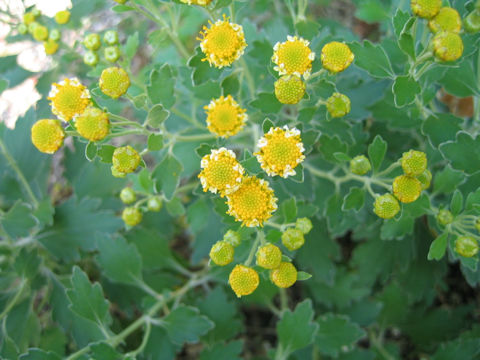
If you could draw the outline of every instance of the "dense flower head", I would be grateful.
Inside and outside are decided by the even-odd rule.
[[[70,79],[66,78],[59,83],[53,83],[48,98],[51,102],[52,112],[64,121],[69,121],[82,113],[87,107],[91,103],[89,90],[75,78]]]
[[[229,276],[229,283],[232,289],[238,297],[249,295],[255,291],[259,284],[259,276],[257,272],[253,269],[243,265],[239,264],[234,267]]]
[[[24,24],[29,25],[35,21],[36,16],[31,12],[28,12],[23,15],[23,20]]]
[[[127,73],[124,69],[116,67],[110,67],[103,70],[100,77],[99,81],[99,85],[102,92],[108,96],[114,99],[118,98],[126,93],[130,85],[130,79]]]
[[[285,125],[283,129],[278,127],[270,129],[258,142],[259,151],[255,153],[258,161],[267,174],[271,176],[279,175],[285,178],[291,175],[296,175],[294,168],[306,158],[303,154],[305,150],[300,135],[300,131],[295,128],[290,129]]]
[[[425,153],[420,151],[414,150],[410,150],[410,151],[403,153],[402,157],[400,161],[403,170],[406,175],[415,176],[422,174],[426,170],[427,166],[427,157]]]
[[[211,28],[204,27],[200,34],[203,37],[197,39],[200,40],[200,47],[205,56],[204,61],[208,61],[210,65],[219,68],[232,65],[231,64],[236,60],[242,56],[247,45],[242,26],[228,21],[229,18],[223,15],[223,20],[218,20],[214,23],[209,22]]]
[[[36,26],[33,32],[33,36],[35,40],[39,41],[43,41],[47,39],[49,33],[48,28],[42,25],[37,25],[39,26]]]
[[[118,36],[118,32],[114,30],[109,30],[107,31],[106,31],[103,37],[104,42],[109,45],[115,45],[117,44],[119,40]]]
[[[301,229],[297,228],[289,228],[283,232],[281,236],[282,243],[288,250],[293,251],[297,250],[303,246],[305,242],[304,235],[303,231]]]
[[[440,209],[437,215],[437,220],[441,225],[445,226],[453,222],[454,218],[452,213],[449,210],[445,209]]]
[[[252,176],[250,177],[243,177],[241,184],[237,190],[227,196],[228,201],[227,202],[229,208],[227,213],[235,217],[236,221],[240,221],[248,227],[263,226],[263,223],[271,217],[273,212],[277,209],[277,199],[274,195],[273,191],[265,180]]]
[[[439,11],[442,5],[442,0],[411,0],[411,8],[413,13],[417,16],[424,18],[429,19],[435,16]]]
[[[163,204],[162,200],[159,196],[155,196],[150,198],[149,198],[147,202],[147,207],[148,211],[157,212],[159,212],[162,208]]]
[[[332,118],[337,118],[342,117],[346,115],[350,112],[351,108],[351,104],[350,100],[346,95],[336,92],[326,100],[326,104],[327,110]]]
[[[323,67],[333,73],[337,73],[343,71],[350,66],[354,59],[354,54],[346,44],[334,41],[329,43],[328,43],[322,48],[321,55],[321,59]]]
[[[88,107],[82,114],[76,117],[75,122],[75,126],[79,134],[83,137],[91,141],[99,141],[104,139],[108,135],[110,128],[110,124],[108,116],[105,112],[97,108],[93,107]]]
[[[215,243],[212,247],[209,254],[210,258],[216,265],[223,266],[227,265],[233,261],[234,257],[234,247],[229,243],[223,240]]]
[[[457,33],[449,32],[439,32],[434,36],[433,41],[434,53],[436,57],[442,61],[453,61],[458,60],[462,56],[464,48],[463,42],[461,37]]]
[[[284,75],[275,82],[274,87],[275,95],[279,102],[286,104],[297,104],[303,97],[305,93],[306,86],[299,76],[295,75]]]
[[[461,236],[456,239],[455,244],[455,251],[459,254],[464,257],[471,257],[475,256],[478,252],[479,250],[479,246],[477,241],[471,236]]]
[[[258,249],[256,253],[256,261],[258,265],[266,269],[273,269],[277,268],[280,264],[282,260],[282,254],[280,249],[276,246],[272,244],[266,244]]]
[[[436,33],[440,31],[445,31],[459,33],[461,29],[462,25],[462,21],[458,11],[450,7],[442,7],[435,17],[431,19],[428,23],[429,27],[432,32]]]
[[[416,178],[405,175],[400,175],[402,176],[398,176],[394,179],[393,186],[393,192],[395,196],[400,202],[405,203],[409,203],[413,202],[418,199],[422,191],[422,187],[420,181]]]
[[[234,191],[239,187],[244,173],[244,169],[236,159],[235,153],[223,147],[217,150],[212,150],[211,153],[204,156],[201,161],[201,166],[202,170],[198,176],[201,182],[204,192],[209,191],[213,193],[220,193],[221,197]]]
[[[59,24],[64,24],[68,23],[71,14],[70,13],[68,10],[63,10],[56,13],[54,19],[55,17],[55,21]]]
[[[43,43],[45,52],[48,55],[52,55],[56,53],[58,51],[59,45],[56,41],[49,39]]]
[[[86,51],[83,57],[83,60],[86,65],[93,66],[97,65],[99,61],[99,57],[97,53],[97,52],[88,50],[90,51]]]
[[[364,175],[370,171],[371,169],[371,164],[369,160],[366,156],[362,155],[359,155],[350,160],[350,170],[353,174],[360,175]]]
[[[308,218],[304,217],[302,218],[298,218],[296,221],[295,228],[299,230],[304,234],[307,234],[312,230],[313,226],[311,220]]]
[[[122,189],[120,193],[120,197],[121,201],[125,204],[130,204],[136,201],[136,195],[135,191],[131,188],[130,187],[126,187]]]
[[[113,63],[117,61],[120,57],[121,54],[120,49],[118,46],[109,46],[104,49],[104,58],[109,62]]]
[[[141,211],[139,208],[135,207],[127,207],[123,210],[122,215],[122,219],[125,223],[126,224],[133,227],[134,226],[138,225],[141,221],[143,216]]]
[[[141,158],[137,151],[133,148],[128,145],[127,146],[121,147],[116,148],[113,153],[112,160],[112,164],[113,162],[112,168],[118,175],[130,173],[135,171],[140,164]]]
[[[274,53],[271,60],[275,63],[274,69],[279,72],[280,75],[290,75],[303,76],[307,78],[311,75],[312,63],[315,58],[315,53],[309,48],[310,42],[300,37],[294,36],[288,36],[286,41],[282,43],[276,43],[274,47]]]
[[[421,174],[416,176],[416,178],[420,181],[422,188],[422,190],[425,190],[429,188],[431,184],[432,176],[431,172],[427,169]]]
[[[298,273],[297,270],[293,264],[289,262],[282,262],[277,268],[271,271],[270,277],[272,281],[277,287],[284,288],[288,288],[292,286],[297,280]]]
[[[60,40],[61,36],[61,32],[57,29],[51,29],[49,33],[49,40],[58,41]]]
[[[203,108],[206,110],[207,117],[206,121],[208,130],[218,136],[227,138],[236,134],[243,128],[248,118],[248,116],[245,109],[241,108],[239,104],[235,101],[230,94],[226,97],[222,96],[217,99],[213,99],[208,105]]]
[[[43,119],[38,121],[32,126],[31,131],[31,140],[34,146],[40,151],[49,154],[53,154],[63,145],[63,141],[65,136],[65,132],[58,120],[48,119]]]
[[[400,210],[400,206],[396,198],[391,194],[385,194],[376,198],[374,204],[374,210],[375,214],[381,218],[386,219],[390,219],[394,217]]]
[[[206,6],[212,2],[212,0],[179,0],[183,3],[190,5],[195,5]]]
[[[99,49],[101,45],[101,43],[100,36],[97,34],[88,34],[84,39],[83,43],[84,45],[87,49],[95,51]]]

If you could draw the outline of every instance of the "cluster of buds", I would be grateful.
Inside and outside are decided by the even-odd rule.
[[[121,190],[119,197],[123,203],[130,206],[125,207],[122,213],[122,219],[127,226],[132,227],[138,225],[142,220],[144,212],[157,212],[161,211],[163,204],[162,198],[159,196],[144,196],[143,193],[138,193],[130,187],[126,187]]]
[[[115,63],[121,56],[121,52],[119,46],[119,38],[118,33],[114,30],[107,30],[103,35],[103,44],[99,34],[95,33],[89,34],[84,37],[83,44],[86,50],[83,59],[85,64],[93,67],[97,65],[99,61],[99,57],[98,52],[102,46],[102,44],[105,45],[103,52],[104,58],[107,62],[111,63]]]

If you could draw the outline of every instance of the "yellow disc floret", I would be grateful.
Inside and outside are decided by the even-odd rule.
[[[223,20],[218,20],[214,23],[209,22],[211,28],[204,27],[200,34],[203,38],[196,38],[201,41],[200,43],[201,49],[205,55],[204,61],[208,61],[210,65],[219,68],[229,66],[242,55],[247,45],[242,26],[234,23],[230,23],[225,15],[223,15]]]
[[[282,254],[280,249],[276,246],[272,244],[268,244],[261,247],[257,250],[256,257],[257,264],[262,267],[266,269],[273,269],[277,268],[280,264],[282,259]]]
[[[436,57],[442,61],[453,61],[458,60],[462,56],[464,48],[463,42],[461,37],[457,33],[449,32],[439,32],[434,36],[433,41],[434,53]]]
[[[315,53],[309,48],[310,42],[300,37],[294,36],[288,36],[286,41],[282,43],[276,43],[274,47],[274,53],[271,60],[275,63],[274,69],[279,72],[280,75],[290,75],[303,76],[307,78],[311,75],[312,63],[315,58]]]
[[[257,272],[253,269],[249,267],[239,264],[234,267],[229,276],[229,283],[232,289],[238,297],[249,295],[255,291],[259,284],[259,276]]]
[[[422,174],[426,170],[427,166],[427,157],[424,152],[413,150],[403,153],[401,160],[401,165],[403,170],[406,175],[412,176],[416,176]]]
[[[397,200],[393,195],[389,194],[385,194],[376,198],[374,205],[374,210],[375,214],[381,218],[386,219],[390,219],[394,217],[400,210],[400,206]]]
[[[411,8],[413,13],[417,16],[424,18],[429,19],[435,16],[439,11],[442,5],[442,0],[411,0]]]
[[[422,190],[422,186],[419,180],[413,177],[403,175],[398,176],[394,179],[393,186],[393,192],[395,196],[400,202],[405,203],[409,203],[413,202],[418,199],[420,195]]]
[[[236,134],[243,128],[248,118],[246,110],[241,108],[237,102],[229,94],[227,97],[221,96],[220,98],[212,100],[208,105],[204,107],[206,111],[207,117],[206,121],[209,131],[219,136],[227,138]]]
[[[290,129],[286,126],[283,128],[272,128],[259,140],[257,145],[259,149],[255,154],[259,163],[268,175],[273,176],[278,175],[285,178],[291,175],[296,175],[294,168],[306,158],[303,154],[305,150],[300,135],[300,131],[295,128]]]
[[[55,14],[55,21],[59,24],[65,24],[69,22],[70,16],[71,15],[69,11],[65,10],[61,11],[60,11]]]
[[[113,165],[112,168],[112,172],[114,171],[118,174],[125,174],[130,173],[135,171],[140,164],[141,158],[137,151],[133,148],[128,145],[127,146],[121,147],[116,148],[113,153],[112,160]]]
[[[297,280],[298,273],[294,265],[289,262],[282,262],[279,267],[271,271],[270,276],[273,283],[277,286],[281,288],[288,288],[292,286]]]
[[[275,95],[279,102],[286,104],[297,104],[303,97],[305,93],[306,86],[299,76],[293,75],[285,75],[280,78],[276,81],[274,85],[275,91]]]
[[[227,265],[233,261],[234,257],[234,248],[231,244],[227,242],[222,240],[215,243],[212,247],[210,251],[209,255],[211,259],[216,265],[223,266]]]
[[[240,221],[245,225],[249,227],[259,226],[263,226],[263,223],[271,217],[273,212],[277,209],[277,199],[274,195],[273,191],[265,180],[253,177],[243,177],[241,184],[237,190],[227,196],[227,203],[229,207],[227,213],[235,217],[236,221]]]
[[[48,98],[51,102],[52,112],[64,121],[69,121],[82,113],[90,103],[90,94],[87,88],[79,82],[77,78],[69,79],[67,78],[59,83],[53,83]]]
[[[56,53],[58,51],[59,45],[56,41],[49,39],[43,43],[45,52],[48,55],[52,55]]]
[[[31,131],[31,140],[34,146],[40,151],[49,154],[53,154],[63,145],[63,141],[65,136],[65,132],[58,120],[48,119],[43,119],[38,121],[32,126]]]
[[[321,54],[321,59],[323,67],[333,73],[337,73],[343,71],[350,66],[354,59],[354,55],[350,49],[346,44],[334,41],[326,44],[322,49]]]
[[[198,176],[201,182],[204,192],[209,191],[213,193],[220,193],[221,197],[234,191],[238,188],[242,180],[244,169],[238,162],[235,155],[232,151],[222,147],[217,150],[212,150],[211,153],[204,156],[201,161],[201,166],[202,170]]]
[[[446,31],[450,32],[459,33],[462,25],[462,21],[458,11],[450,7],[444,7],[440,9],[437,15],[428,22],[429,27],[432,32],[436,33],[440,31]]]
[[[93,107],[89,107],[79,116],[75,120],[75,126],[80,135],[85,138],[91,141],[99,141],[103,139],[108,135],[110,127],[109,119],[107,114],[103,111],[97,108]]]
[[[111,67],[103,70],[100,77],[99,81],[99,85],[102,92],[108,96],[114,99],[118,98],[126,93],[130,85],[130,80],[128,75],[126,71],[121,68],[115,67]]]

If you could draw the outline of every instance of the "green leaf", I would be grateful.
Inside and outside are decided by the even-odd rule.
[[[250,102],[250,106],[260,110],[265,114],[274,114],[278,113],[282,106],[282,104],[278,101],[273,93],[260,93],[256,95],[256,99]]]
[[[421,88],[417,81],[409,76],[397,76],[393,84],[392,89],[394,96],[395,106],[400,108],[411,104],[415,101],[416,96],[421,93]]]
[[[109,324],[111,320],[109,316],[109,303],[104,297],[101,285],[98,282],[92,285],[87,276],[78,266],[74,266],[71,278],[71,288],[66,291],[67,296],[70,302],[70,309],[78,315],[94,322],[103,328]]]
[[[209,101],[216,98],[220,97],[221,93],[221,89],[219,84],[218,81],[210,80],[193,88],[193,92],[196,98],[203,100]]]
[[[122,359],[122,355],[116,351],[113,347],[108,344],[104,342],[98,342],[90,345],[91,354],[93,359],[112,360],[117,360]],[[127,359],[126,357],[125,360]]]
[[[408,215],[404,215],[397,219],[393,219],[385,220],[381,228],[381,240],[391,240],[395,239],[399,240],[404,238],[407,234],[408,235],[412,234],[414,227],[414,218]]]
[[[295,198],[291,198],[284,201],[281,206],[282,211],[284,218],[285,223],[287,223],[294,222],[297,216],[297,209],[296,202]]]
[[[458,215],[462,211],[463,205],[463,196],[461,192],[457,189],[455,191],[451,200],[450,206],[450,210],[454,216]]]
[[[451,114],[436,114],[433,116],[429,116],[424,122],[422,126],[422,133],[428,137],[430,141],[433,146],[438,147],[442,143],[455,140],[456,134],[460,131],[462,127],[463,119],[457,117]]]
[[[31,230],[37,225],[37,220],[32,214],[32,210],[30,205],[22,202],[21,200],[18,200],[9,210],[6,214],[0,216],[0,223],[7,234],[12,238],[17,239],[15,238],[25,237],[29,235]]]
[[[332,155],[339,161],[342,162],[347,162],[351,160],[351,157],[346,154],[342,152],[337,152]]]
[[[203,158],[203,156],[210,154],[212,149],[212,146],[208,144],[201,144],[200,146],[195,149],[195,151],[200,158]]]
[[[112,163],[113,152],[115,151],[116,147],[112,145],[104,144],[105,145],[101,145],[97,152],[97,154],[100,158],[101,161],[105,163],[110,164]]]
[[[199,46],[196,48],[196,54],[189,59],[188,64],[189,67],[193,68],[192,75],[192,83],[196,86],[210,80],[214,80],[218,79],[223,70],[214,67],[209,65],[208,61],[202,61],[205,57]]]
[[[343,203],[342,210],[346,211],[354,209],[354,210],[358,211],[363,207],[365,200],[365,190],[361,188],[356,187],[352,187],[349,192],[345,197]]]
[[[119,236],[114,237],[110,236],[99,236],[97,239],[99,254],[96,259],[104,271],[104,274],[111,280],[120,283],[136,285],[142,278],[141,270],[142,268],[142,261],[139,253],[135,245],[127,243],[123,237]]]
[[[479,86],[475,77],[471,75],[475,73],[474,72],[472,61],[462,61],[454,67],[450,67],[446,72],[444,76],[440,81],[440,84],[443,85],[446,91],[447,92],[458,97],[466,97],[480,94]]]
[[[374,23],[381,22],[389,18],[389,14],[381,3],[377,0],[367,0],[365,1],[361,1],[355,12],[355,16],[359,19],[364,21],[368,23]]]
[[[308,273],[303,271],[299,271],[297,274],[297,281],[304,281],[309,279],[313,276],[312,275]]]
[[[276,327],[278,336],[278,350],[284,357],[277,357],[287,359],[289,354],[295,351],[306,347],[312,343],[318,330],[318,324],[312,321],[314,316],[314,313],[311,300],[307,299],[297,305],[294,311],[287,310],[283,312],[282,317],[278,322]]]
[[[199,314],[199,309],[189,306],[182,306],[184,305],[178,307],[167,315],[162,321],[162,325],[166,330],[172,342],[176,344],[191,343],[195,343],[199,341],[200,336],[204,335],[214,327],[214,323],[205,316]]]
[[[378,171],[379,170],[382,163],[387,150],[387,144],[382,138],[379,134],[374,139],[374,140],[368,147],[368,154],[373,167],[374,171]]]
[[[86,147],[85,150],[85,156],[87,160],[91,162],[92,161],[94,160],[97,154],[97,145],[93,142],[89,142]]]
[[[445,232],[439,236],[431,243],[430,248],[428,254],[428,260],[441,260],[445,254],[448,241],[448,232]]]
[[[170,113],[168,110],[164,109],[162,105],[160,104],[155,104],[149,111],[147,117],[147,125],[151,127],[156,129],[160,128],[161,124],[169,117]]]
[[[163,147],[163,135],[159,134],[153,134],[153,133],[148,136],[147,145],[149,151],[158,151],[162,149]]]
[[[168,153],[162,161],[157,165],[152,174],[152,179],[156,182],[156,186],[158,191],[162,190],[167,200],[171,200],[173,197],[178,186],[180,180],[180,176],[183,170],[183,166],[177,159],[173,154]]]
[[[175,78],[169,65],[165,64],[159,70],[155,69],[151,71],[150,78],[150,82],[147,86],[147,93],[150,100],[153,104],[161,104],[164,108],[169,109],[175,102],[174,90],[175,84]]]
[[[222,343],[216,343],[213,347],[209,349],[205,349],[200,356],[200,360],[209,360],[213,359],[218,360],[241,360],[240,354],[242,353],[243,347],[243,340],[236,340],[226,344]]]
[[[36,348],[32,348],[28,350],[28,353],[24,354],[19,357],[19,360],[61,360],[61,357],[51,351],[45,351],[41,349]]]
[[[9,83],[8,81],[4,79],[0,79],[0,94],[8,88]]]
[[[264,134],[268,133],[269,129],[275,126],[274,125],[272,121],[268,118],[265,118],[265,119],[262,124],[262,129]]]
[[[476,172],[480,169],[480,136],[476,135],[475,139],[469,134],[463,131],[458,133],[454,142],[448,142],[440,145],[440,150],[445,159],[449,161],[454,169],[462,170],[469,174],[472,174]]]
[[[240,87],[240,83],[238,79],[237,72],[236,74],[235,72],[230,75],[224,78],[224,79],[221,84],[222,90],[224,96],[230,95],[234,95],[239,92]]]
[[[113,11],[119,13],[126,12],[134,10],[134,8],[129,6],[123,5],[117,5],[112,8]]]
[[[415,51],[413,38],[412,33],[412,28],[417,18],[412,17],[410,14],[399,9],[398,8],[393,20],[394,28],[398,43],[400,49],[411,58],[415,60]]]
[[[133,58],[137,51],[139,44],[139,36],[138,32],[135,32],[135,33],[129,36],[128,37],[126,42],[123,48],[123,51],[129,61]]]
[[[38,275],[38,271],[41,263],[42,263],[42,259],[38,255],[37,250],[27,250],[26,248],[22,248],[22,249],[16,257],[15,262],[13,266],[17,274],[23,278],[26,278],[32,280]]]
[[[451,193],[461,184],[465,181],[465,175],[461,171],[453,170],[450,166],[446,166],[442,171],[435,174],[434,180],[434,184],[433,188],[435,193],[442,193],[447,194]]]
[[[336,357],[344,348],[351,349],[355,343],[365,336],[365,332],[355,323],[352,322],[348,316],[329,313],[317,319],[319,326],[318,332],[315,339],[315,344],[317,345],[320,352],[329,356]]]
[[[349,45],[355,56],[355,64],[359,67],[368,72],[372,76],[378,78],[394,78],[394,73],[390,61],[384,49],[379,44],[372,44],[369,40],[365,40],[362,44],[355,42],[350,43]]]

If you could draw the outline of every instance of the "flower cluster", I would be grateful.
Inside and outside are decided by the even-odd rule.
[[[119,195],[120,199],[124,204],[129,205],[133,204],[133,206],[129,206],[124,208],[122,212],[122,219],[127,226],[132,227],[138,225],[142,221],[143,217],[143,213],[148,211],[153,212],[159,212],[163,206],[163,202],[161,197],[155,195],[151,196],[145,196],[143,192],[137,192],[130,187],[126,187],[121,190]],[[141,205],[146,203],[146,207]]]
[[[98,51],[101,47],[102,43],[100,35],[96,33],[86,35],[83,40],[83,44],[86,50],[84,55],[83,60],[85,64],[93,67],[97,65],[99,61]],[[103,42],[106,46],[103,51],[103,55],[106,61],[113,63],[117,61],[120,57],[121,53],[120,49],[118,45],[119,41],[118,33],[114,30],[109,30],[104,33],[103,38]]]

